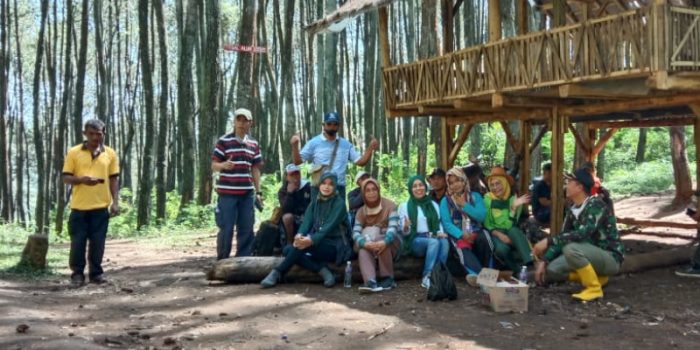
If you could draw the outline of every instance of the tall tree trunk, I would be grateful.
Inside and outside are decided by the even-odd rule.
[[[671,155],[674,173],[675,196],[671,205],[680,206],[687,204],[691,198],[693,193],[692,188],[692,183],[689,172],[686,148],[685,133],[684,128],[679,126],[674,126],[669,128],[670,136]]]
[[[194,95],[192,77],[192,68],[194,44],[196,39],[198,13],[197,0],[189,0],[186,12],[183,33],[179,40],[180,44],[180,52],[177,83],[178,89],[177,103],[178,105],[178,126],[180,147],[182,155],[181,163],[182,162],[181,196],[180,211],[194,199],[194,191],[195,169],[195,149],[194,124]]]
[[[93,4],[95,43],[95,49],[97,57],[96,63],[98,82],[96,85],[97,93],[97,118],[108,124],[107,113],[107,94],[109,89],[109,85],[103,45],[103,41],[102,8],[103,0],[93,0]]]
[[[148,14],[149,4],[148,0],[140,0],[138,11],[139,35],[139,55],[141,67],[141,73],[145,104],[145,121],[144,130],[155,130],[154,103],[151,63],[149,55],[149,32]],[[154,149],[154,137],[152,132],[146,132],[143,144],[141,170],[139,181],[137,221],[137,230],[150,223],[150,217],[151,192],[153,185],[153,173],[152,169]]]
[[[41,23],[37,43],[33,81],[33,127],[34,153],[36,157],[37,171],[37,191],[35,211],[36,228],[36,232],[40,234],[47,234],[46,225],[45,201],[46,201],[45,181],[46,181],[44,146],[45,141],[42,135],[42,129],[39,117],[40,107],[40,99],[39,95],[42,64],[44,53],[44,36],[47,16],[48,14],[48,0],[42,0],[41,5]]]
[[[81,9],[80,44],[78,56],[76,84],[75,99],[75,103],[73,113],[73,120],[74,140],[76,144],[83,139],[82,134],[83,129],[82,120],[83,116],[84,94],[85,78],[87,66],[88,27],[88,21],[89,15],[88,8],[89,0],[83,0]]]
[[[5,222],[9,222],[11,218],[11,199],[9,183],[10,179],[9,162],[9,155],[7,147],[8,141],[7,121],[8,101],[9,56],[9,14],[7,10],[9,7],[9,2],[6,7],[5,0],[0,1],[0,223]]]
[[[338,71],[337,66],[338,48],[338,34],[332,33],[327,33],[318,39],[324,41],[323,48],[323,59],[322,70],[319,77],[321,81],[321,87],[320,91],[322,95],[321,101],[321,107],[322,113],[333,111],[339,111],[338,100],[339,102],[338,85]],[[329,13],[333,11],[337,8],[338,0],[325,0],[325,12]]]
[[[596,174],[599,179],[604,180],[607,169],[606,158],[606,151],[604,146],[601,151],[598,155],[596,163]],[[607,129],[598,129],[598,140],[606,133]]]
[[[289,142],[284,142],[289,139],[296,130],[295,124],[296,120],[293,97],[294,81],[293,38],[293,21],[295,4],[295,0],[288,0],[284,2],[283,29],[282,46],[280,51],[281,79],[280,99],[284,101],[279,104],[278,120],[284,120],[284,133],[282,133],[282,158],[286,155],[291,154],[291,148]]]
[[[68,109],[70,104],[72,68],[71,61],[71,55],[73,43],[72,41],[73,21],[73,7],[72,0],[68,0],[66,4],[66,18],[65,29],[64,63],[63,70],[64,74],[63,81],[63,90],[61,108],[59,114],[58,126],[54,159],[54,168],[58,171],[62,170],[64,159],[65,138],[68,127]],[[65,193],[66,185],[60,180],[57,181],[61,181],[57,184],[58,192],[58,198],[56,212],[55,232],[61,233],[63,228],[63,220],[66,203]]]
[[[422,2],[421,15],[421,30],[419,50],[418,54],[420,59],[425,59],[434,56],[437,52],[437,35],[435,22],[437,13],[436,4],[438,0],[426,0]],[[428,118],[418,118],[416,127],[417,133],[416,133],[418,149],[417,168],[417,173],[422,174],[426,174],[427,158],[427,137],[426,132],[428,128]],[[432,135],[434,139],[436,135]]]
[[[635,160],[637,164],[643,163],[645,160],[645,155],[647,140],[647,128],[639,128],[639,136],[638,140]]]
[[[153,4],[156,20],[158,35],[160,66],[160,84],[158,141],[156,155],[157,153],[156,163],[157,171],[156,186],[157,190],[156,203],[156,216],[159,223],[163,223],[165,219],[166,195],[165,187],[166,183],[166,163],[167,155],[166,146],[168,131],[168,65],[167,40],[164,21],[163,8],[163,0],[153,0]]]
[[[198,204],[203,205],[210,204],[213,186],[211,163],[211,153],[214,143],[214,133],[220,113],[220,103],[221,99],[220,92],[221,81],[219,51],[220,5],[218,0],[207,0],[206,5],[206,30],[204,34],[203,48],[200,63],[202,70],[203,85],[202,98],[200,102],[199,143],[199,177],[200,183],[198,197]]]

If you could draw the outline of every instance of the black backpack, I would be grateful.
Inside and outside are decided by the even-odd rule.
[[[437,301],[444,299],[453,300],[457,299],[457,290],[452,276],[445,265],[440,262],[434,266],[430,276],[430,286],[427,293],[428,300]]]
[[[252,256],[273,256],[276,247],[280,249],[280,238],[281,234],[278,226],[269,221],[263,221],[260,225],[259,230],[255,233]]]

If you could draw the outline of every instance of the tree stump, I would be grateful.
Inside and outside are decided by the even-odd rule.
[[[46,269],[46,258],[48,250],[48,236],[40,234],[33,234],[28,237],[27,242],[21,256],[21,259],[19,265],[33,269]]]

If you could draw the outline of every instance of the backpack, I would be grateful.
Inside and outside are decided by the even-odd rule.
[[[278,226],[268,220],[261,223],[259,228],[255,235],[253,245],[253,256],[273,256],[275,247],[280,248],[280,231]]]
[[[427,299],[433,301],[438,301],[444,299],[453,300],[457,299],[457,290],[452,277],[444,263],[439,262],[434,267],[430,276],[430,286],[427,293]]]

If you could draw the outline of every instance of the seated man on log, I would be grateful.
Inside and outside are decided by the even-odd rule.
[[[585,168],[580,168],[572,174],[566,174],[566,196],[574,204],[567,208],[563,229],[561,233],[542,240],[533,247],[533,254],[543,260],[536,262],[535,280],[540,284],[544,283],[546,274],[551,279],[567,279],[579,282],[586,288],[571,297],[583,301],[590,301],[603,297],[602,287],[607,283],[608,277],[619,272],[624,250],[616,225],[616,220],[609,207],[597,196],[591,196],[591,189],[594,185],[594,179]]]
[[[349,227],[354,227],[354,222],[356,214],[359,208],[364,205],[363,197],[361,187],[364,181],[370,178],[370,174],[364,171],[359,171],[355,178],[356,188],[349,192],[347,196],[348,202],[349,223],[350,223]]]
[[[542,168],[542,179],[536,182],[534,185],[531,198],[532,212],[534,218],[538,224],[548,226],[550,221],[551,203],[551,163],[545,163]]]
[[[311,191],[311,187],[310,182],[301,179],[300,167],[292,163],[286,166],[286,178],[278,192],[278,197],[282,213],[281,224],[286,240],[287,244],[292,244],[297,231],[301,224],[305,212],[310,203]]]

